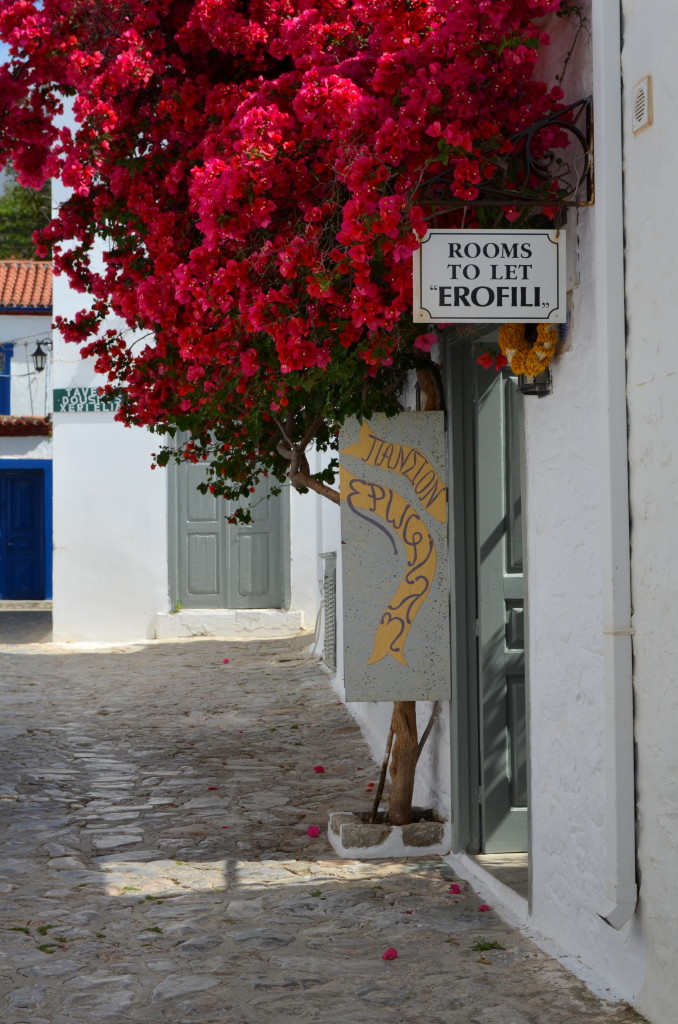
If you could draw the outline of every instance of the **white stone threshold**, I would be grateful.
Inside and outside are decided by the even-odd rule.
[[[238,610],[232,609],[195,609],[156,615],[154,625],[156,639],[168,639],[194,637],[216,637],[233,640],[255,638],[268,638],[291,637],[304,632],[303,612],[268,609]]]
[[[0,600],[0,611],[52,611],[52,600]]]

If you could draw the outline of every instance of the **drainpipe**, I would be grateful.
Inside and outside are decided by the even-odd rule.
[[[615,929],[620,929],[633,917],[637,903],[632,655],[627,419],[626,390],[624,283],[620,0],[598,0],[592,4],[595,138],[595,292],[597,335],[602,340],[600,364],[601,437],[601,543],[603,579],[605,721],[606,739],[605,762],[606,796],[607,890],[598,915]]]

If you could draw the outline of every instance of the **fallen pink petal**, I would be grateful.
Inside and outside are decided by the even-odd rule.
[[[381,957],[382,960],[392,960],[397,958],[398,954],[396,949],[391,947],[384,952]]]
[[[317,766],[314,766],[313,771],[316,773],[324,773],[325,770],[323,766],[319,765],[315,765]]]
[[[228,658],[224,658],[223,660],[223,664],[229,664],[229,660]]]
[[[313,825],[308,827],[307,834],[312,837],[316,837],[320,834],[320,830],[318,826]]]
[[[489,906],[485,904],[481,904],[479,908],[479,912],[483,912],[491,910],[490,906]]]
[[[458,884],[454,883],[450,885],[449,892],[452,893],[457,894],[461,892],[461,888]]]
[[[211,790],[216,790],[219,788],[216,786],[209,786],[208,789]]]

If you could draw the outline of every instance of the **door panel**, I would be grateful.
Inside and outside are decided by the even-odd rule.
[[[44,475],[42,470],[22,470],[0,470],[0,598],[7,600],[42,600],[45,596],[44,492]]]
[[[481,817],[482,851],[490,853],[527,851],[527,764],[524,655],[521,496],[521,402],[516,379],[505,373],[495,374],[474,365],[476,456],[475,462],[477,605],[478,610],[477,633],[479,688]]]
[[[215,534],[210,535],[191,533],[187,536],[186,559],[186,596],[210,595],[214,596],[218,595],[218,565],[219,561],[218,548],[218,538]]]
[[[173,500],[175,504],[173,524],[175,558],[176,596],[183,608],[280,608],[284,602],[285,560],[288,556],[283,496],[271,496],[269,481],[263,480],[251,497],[252,524],[228,524],[228,519],[237,505],[196,489],[207,478],[204,465],[182,464],[171,467]]]
[[[238,540],[238,592],[241,597],[250,597],[266,594],[270,585],[268,573],[268,567],[270,560],[270,552],[267,538],[261,535],[245,535],[241,533]]]

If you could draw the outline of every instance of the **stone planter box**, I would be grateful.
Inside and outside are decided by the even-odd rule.
[[[445,854],[451,851],[451,822],[438,820],[431,811],[413,807],[414,816],[419,819],[408,825],[398,826],[388,824],[383,821],[383,812],[378,816],[379,820],[374,824],[366,823],[367,813],[334,812],[329,815],[328,838],[338,856],[348,859],[365,859],[418,857],[429,854]]]

